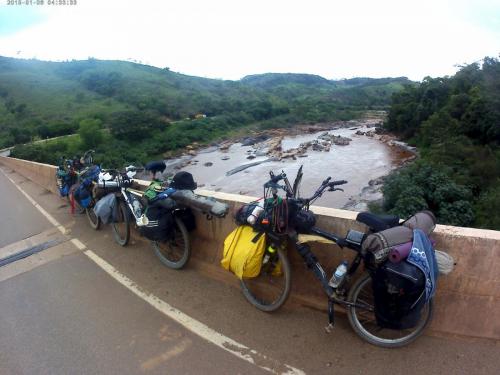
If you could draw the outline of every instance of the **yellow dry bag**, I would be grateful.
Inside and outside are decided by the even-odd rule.
[[[264,233],[255,232],[251,226],[242,225],[233,230],[226,238],[224,242],[224,250],[221,262],[222,267],[234,273],[239,278],[249,278],[258,276],[260,272],[265,248],[266,239]]]

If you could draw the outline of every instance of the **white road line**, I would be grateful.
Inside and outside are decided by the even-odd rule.
[[[137,284],[117,270],[110,264],[90,250],[86,250],[84,253],[112,277],[139,297],[164,314],[197,335],[224,350],[244,360],[272,373],[290,374],[306,374],[301,370],[279,362],[245,346],[219,333],[202,323],[194,319],[160,299],[155,295],[141,291],[137,286]],[[276,367],[282,369],[275,369]]]
[[[8,175],[7,176],[1,167],[0,170],[5,177],[27,198],[29,202],[33,204],[35,208],[37,208],[44,217],[53,225],[60,231],[63,233],[61,234],[66,234],[66,230],[65,229],[59,222],[42,207],[29,195],[20,187],[17,185],[15,181],[11,179]]]
[[[86,248],[86,246],[79,240],[75,238],[72,238],[71,241],[79,250],[85,250]]]

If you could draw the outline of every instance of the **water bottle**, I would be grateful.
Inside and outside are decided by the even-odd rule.
[[[267,264],[271,256],[271,254],[273,254],[278,250],[271,245],[269,245],[265,254],[263,258],[263,264]]]
[[[140,217],[142,212],[142,208],[140,203],[137,199],[133,199],[132,204],[134,211],[134,215],[137,219],[138,218]]]
[[[328,284],[333,288],[337,288],[341,283],[346,275],[347,271],[348,262],[345,260],[341,262],[332,276]]]
[[[262,201],[261,200],[252,211],[250,215],[247,219],[247,221],[249,224],[254,225],[258,217],[264,210],[264,202]]]

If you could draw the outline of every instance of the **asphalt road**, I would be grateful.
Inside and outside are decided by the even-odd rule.
[[[278,313],[268,314],[257,311],[247,304],[238,289],[207,277],[191,264],[184,271],[173,271],[162,266],[147,243],[135,240],[124,249],[113,242],[109,227],[96,232],[89,227],[84,216],[72,216],[65,201],[14,173],[8,175],[67,230],[64,236],[0,173],[0,205],[2,209],[0,231],[0,255],[25,249],[29,245],[44,243],[55,244],[44,251],[0,268],[0,374],[231,374],[254,374],[267,372],[260,367],[268,367],[279,373],[287,370],[285,364],[313,374],[496,374],[500,367],[499,342],[460,338],[423,336],[410,346],[399,350],[380,349],[358,339],[349,326],[345,317],[339,315],[334,333],[326,335],[323,329],[327,322],[326,313],[292,305],[289,301]],[[157,297],[211,328],[267,357],[262,363],[252,364],[224,350],[185,328],[118,283],[93,262],[71,241],[75,238],[131,280],[142,290]]]
[[[43,216],[26,198],[5,176],[4,174],[0,173],[0,205],[1,209],[0,220],[0,248],[12,243],[34,235],[48,229],[52,226]],[[20,182],[22,187],[23,178]]]

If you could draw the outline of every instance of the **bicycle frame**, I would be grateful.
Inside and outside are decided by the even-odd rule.
[[[135,196],[139,197],[143,197],[144,192],[127,187],[121,187],[120,190],[120,195],[123,199],[136,221],[140,219],[140,215],[138,218],[136,215],[134,210],[133,203],[134,200],[139,200]],[[142,208],[142,204],[141,202],[141,206]]]
[[[334,327],[334,303],[346,307],[354,307],[371,310],[367,306],[356,303],[349,302],[345,300],[347,290],[344,286],[348,285],[351,277],[357,270],[363,258],[360,246],[356,246],[347,242],[345,238],[340,237],[333,233],[332,234],[314,226],[311,230],[312,233],[332,241],[342,248],[347,247],[357,253],[353,261],[349,267],[346,275],[340,285],[335,289],[330,286],[328,276],[314,254],[310,249],[309,245],[296,242],[295,247],[304,260],[308,268],[312,270],[316,277],[320,282],[328,298],[328,310],[329,324],[326,328],[328,332]]]
[[[357,270],[363,259],[361,251],[361,246],[349,242],[344,238],[333,233],[327,232],[317,227],[312,227],[310,232],[333,242],[342,248],[346,247],[356,252],[356,255],[348,269],[346,275],[340,285],[336,288],[332,288],[329,284],[329,277],[308,245],[295,241],[295,248],[304,260],[308,268],[312,270],[316,277],[320,282],[328,298],[328,308],[329,324],[326,331],[332,330],[334,323],[334,304],[338,304],[346,307],[354,307],[371,310],[366,306],[356,303],[349,302],[345,299],[347,292],[346,287],[351,277]],[[271,179],[264,185],[264,189],[270,189],[274,198],[277,198],[277,189],[283,189],[286,193],[286,199],[295,202],[302,210],[309,210],[309,205],[316,199],[321,196],[328,187],[329,191],[342,190],[335,187],[348,182],[343,180],[339,181],[330,182],[331,178],[327,178],[316,191],[311,198],[305,199],[297,198],[299,185],[302,178],[302,165],[298,172],[292,188],[284,172],[277,176],[270,172]],[[279,180],[284,180],[285,186],[278,185]]]

